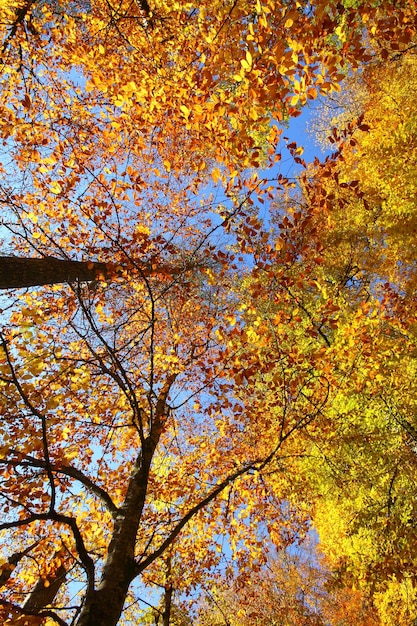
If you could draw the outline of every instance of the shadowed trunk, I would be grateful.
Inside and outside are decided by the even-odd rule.
[[[77,261],[57,259],[53,257],[37,258],[25,258],[9,256],[7,257],[0,257],[0,289],[8,289],[23,288],[61,283],[68,283],[76,281],[85,282],[108,278],[108,272],[106,263]]]
[[[143,441],[141,451],[137,458],[130,476],[129,484],[124,502],[115,517],[113,533],[108,549],[108,553],[103,568],[99,585],[88,593],[84,605],[76,622],[76,626],[116,626],[120,618],[126,598],[130,584],[135,577],[135,547],[137,534],[146,500],[151,463],[162,432],[167,413],[167,397],[177,374],[169,374],[160,392],[155,408],[155,413],[150,433]]]
[[[170,626],[171,618],[172,601],[173,593],[173,585],[171,579],[171,557],[169,554],[166,564],[167,568],[166,577],[166,582],[164,590],[164,601],[163,622],[163,626]]]
[[[130,585],[135,575],[134,551],[138,529],[146,497],[151,462],[159,437],[154,441],[149,436],[142,452],[138,457],[130,479],[128,490],[125,501],[115,519],[113,535],[110,543],[99,586],[87,596],[84,606],[77,621],[77,626],[116,626],[119,620]]]
[[[23,606],[23,610],[39,611],[52,603],[62,584],[64,583],[66,575],[66,568],[62,563],[53,575],[44,580],[40,577],[39,579]]]

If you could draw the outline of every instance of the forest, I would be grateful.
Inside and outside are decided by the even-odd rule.
[[[411,626],[417,625],[417,101],[417,0],[0,0],[0,238],[0,618],[6,626]],[[309,120],[308,135],[293,137],[296,118]],[[320,142],[322,156],[307,158],[312,141]]]

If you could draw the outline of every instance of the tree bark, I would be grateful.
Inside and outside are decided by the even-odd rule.
[[[108,278],[108,271],[106,263],[76,261],[59,259],[54,257],[36,258],[26,258],[9,256],[7,257],[0,257],[0,289],[10,289],[23,288],[73,282],[77,281],[86,282]]]
[[[23,610],[27,609],[28,610],[37,612],[51,604],[65,580],[66,574],[66,568],[62,563],[53,575],[44,580],[40,577],[39,579],[23,606]]]
[[[164,605],[163,622],[163,626],[170,626],[171,618],[171,610],[172,604],[173,588],[172,583],[166,585],[164,593]]]
[[[146,497],[150,467],[155,447],[145,445],[142,453],[138,458],[131,476],[127,495],[124,503],[116,517],[112,539],[110,543],[99,586],[87,598],[77,622],[77,626],[114,626],[118,623],[131,582],[135,575],[134,551],[138,529]]]
[[[100,581],[98,587],[87,595],[85,603],[75,626],[116,626],[120,618],[126,598],[130,584],[136,575],[135,552],[136,539],[146,499],[151,465],[153,457],[161,436],[167,412],[167,399],[170,388],[177,375],[169,375],[160,393],[155,409],[155,413],[150,434],[143,441],[141,452],[138,456],[130,477],[129,484],[124,502],[115,517],[113,533],[109,546]]]
[[[173,586],[171,578],[171,555],[168,556],[166,563],[166,583],[164,589],[164,601],[163,622],[163,626],[170,626],[171,618],[172,601],[173,593]]]

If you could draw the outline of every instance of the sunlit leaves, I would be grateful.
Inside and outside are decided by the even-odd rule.
[[[299,114],[306,101],[338,92],[345,75],[374,58],[393,58],[413,44],[412,7],[398,7],[398,18],[390,3],[371,7],[332,2],[166,2],[97,2],[13,3],[1,7],[2,60],[0,134],[3,143],[0,198],[14,254],[103,264],[96,281],[65,276],[61,286],[22,293],[5,314],[0,373],[3,435],[1,496],[5,514],[2,531],[24,550],[29,539],[37,544],[6,583],[5,598],[20,604],[40,578],[50,579],[63,562],[71,575],[52,601],[68,618],[83,626],[103,610],[112,626],[118,621],[126,599],[138,601],[132,580],[140,574],[145,584],[187,592],[218,572],[228,551],[244,581],[264,559],[262,524],[276,546],[286,546],[306,532],[312,512],[320,526],[320,501],[331,507],[335,542],[346,552],[344,513],[352,510],[331,500],[339,485],[328,465],[339,460],[359,489],[354,502],[370,529],[357,535],[369,551],[369,564],[361,570],[354,551],[348,554],[363,578],[380,566],[383,594],[387,571],[397,576],[398,562],[372,551],[382,518],[368,515],[368,503],[380,502],[390,489],[397,499],[390,545],[403,534],[401,556],[408,564],[414,529],[407,526],[414,513],[409,502],[413,477],[413,450],[404,451],[402,430],[414,408],[401,391],[415,374],[414,352],[406,341],[414,333],[412,303],[401,298],[413,289],[412,241],[408,239],[407,269],[388,266],[390,242],[407,240],[390,217],[379,237],[378,199],[386,203],[387,215],[412,216],[412,200],[401,189],[413,189],[413,165],[401,156],[414,134],[412,115],[400,120],[390,136],[384,135],[378,109],[347,130],[341,161],[311,168],[300,183],[301,200],[292,193],[298,184],[276,172],[282,121]],[[364,468],[380,470],[372,490],[351,455],[350,444]],[[302,147],[288,140],[287,148],[297,164],[304,168]],[[89,592],[69,609],[72,586]],[[408,472],[401,482],[395,474],[397,453]],[[402,110],[409,106],[406,92],[394,81]],[[384,414],[384,385],[389,385],[393,402]],[[363,442],[371,439],[374,447],[370,457]],[[368,141],[374,131],[379,138],[375,147]]]

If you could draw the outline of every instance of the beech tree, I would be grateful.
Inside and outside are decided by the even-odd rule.
[[[375,608],[361,591],[339,587],[335,585],[323,555],[316,550],[317,546],[307,537],[298,546],[291,546],[290,550],[273,551],[266,537],[266,561],[252,572],[243,581],[239,576],[218,578],[217,584],[202,591],[195,623],[199,626],[234,626],[238,624],[253,626],[269,624],[275,626],[300,624],[309,626],[340,625],[352,626],[356,624],[366,626],[378,626],[383,623],[378,619]]]
[[[323,200],[331,187],[333,210],[329,213],[333,231],[329,233],[329,262],[337,267],[335,259],[349,256],[351,269],[350,288],[370,309],[360,324],[362,331],[361,350],[347,384],[333,408],[335,435],[331,448],[323,441],[320,452],[329,460],[329,466],[324,465],[319,488],[326,491],[325,501],[316,505],[316,524],[323,536],[323,549],[331,555],[340,584],[357,586],[371,598],[382,624],[408,624],[416,618],[416,592],[413,557],[410,549],[415,540],[415,412],[414,408],[415,328],[415,207],[412,201],[415,164],[415,105],[409,94],[416,77],[415,53],[412,49],[387,67],[370,67],[363,77],[362,113],[359,127],[352,119],[348,128],[340,122],[338,132],[346,134],[341,156],[324,187]],[[334,486],[333,496],[328,488],[329,480]]]
[[[299,113],[305,102],[338,89],[346,73],[361,65],[402,54],[415,43],[415,3],[383,3],[374,7],[324,2],[170,2],[17,2],[0,6],[2,52],[0,135],[2,139],[1,200],[12,266],[37,267],[38,277],[22,272],[4,287],[30,287],[3,316],[0,371],[2,414],[0,447],[3,552],[1,614],[5,624],[75,624],[79,626],[111,626],[141,620],[142,587],[164,589],[164,620],[169,623],[171,591],[186,592],[219,573],[226,541],[242,576],[263,559],[264,544],[255,532],[267,522],[273,542],[286,546],[308,526],[309,514],[300,503],[312,492],[295,477],[314,428],[326,430],[325,414],[341,355],[350,369],[348,349],[332,341],[338,324],[337,284],[328,291],[315,203],[300,211],[290,206],[283,218],[279,199],[294,183],[272,169],[262,180],[258,168],[274,168],[279,161],[280,122]],[[349,302],[349,288],[340,296],[346,304],[343,321],[351,334],[363,323],[363,337],[372,324],[369,306]],[[288,149],[301,165],[302,148],[289,141]],[[270,212],[264,224],[258,215],[266,202]],[[333,173],[332,165],[324,164],[323,173]]]
[[[417,616],[413,547],[415,540],[416,429],[415,418],[415,263],[412,257],[415,244],[413,189],[415,107],[408,89],[415,79],[415,53],[411,50],[388,67],[373,66],[363,73],[361,114],[347,121],[343,114],[331,138],[340,142],[338,152],[324,163],[310,165],[301,180],[302,193],[296,206],[279,222],[281,259],[262,283],[251,280],[241,294],[252,310],[250,318],[262,332],[265,349],[269,352],[268,363],[276,362],[268,378],[258,379],[256,389],[269,400],[269,392],[287,399],[287,417],[293,409],[300,415],[302,406],[320,398],[318,380],[326,384],[329,399],[320,405],[320,416],[298,431],[293,443],[299,451],[281,462],[281,473],[269,479],[278,486],[291,482],[290,502],[296,509],[309,510],[313,524],[320,536],[320,548],[326,555],[336,589],[349,595],[358,593],[373,611],[373,618],[383,624],[410,624]],[[300,234],[300,222],[305,225],[290,272],[282,270],[288,245],[294,245],[294,230]],[[297,364],[297,377],[287,361],[290,353]],[[279,330],[274,322],[277,316],[285,324]],[[282,392],[292,379],[291,394]],[[299,280],[300,276],[309,276],[309,284]],[[286,355],[285,368],[277,356]],[[281,338],[272,351],[274,337]]]

